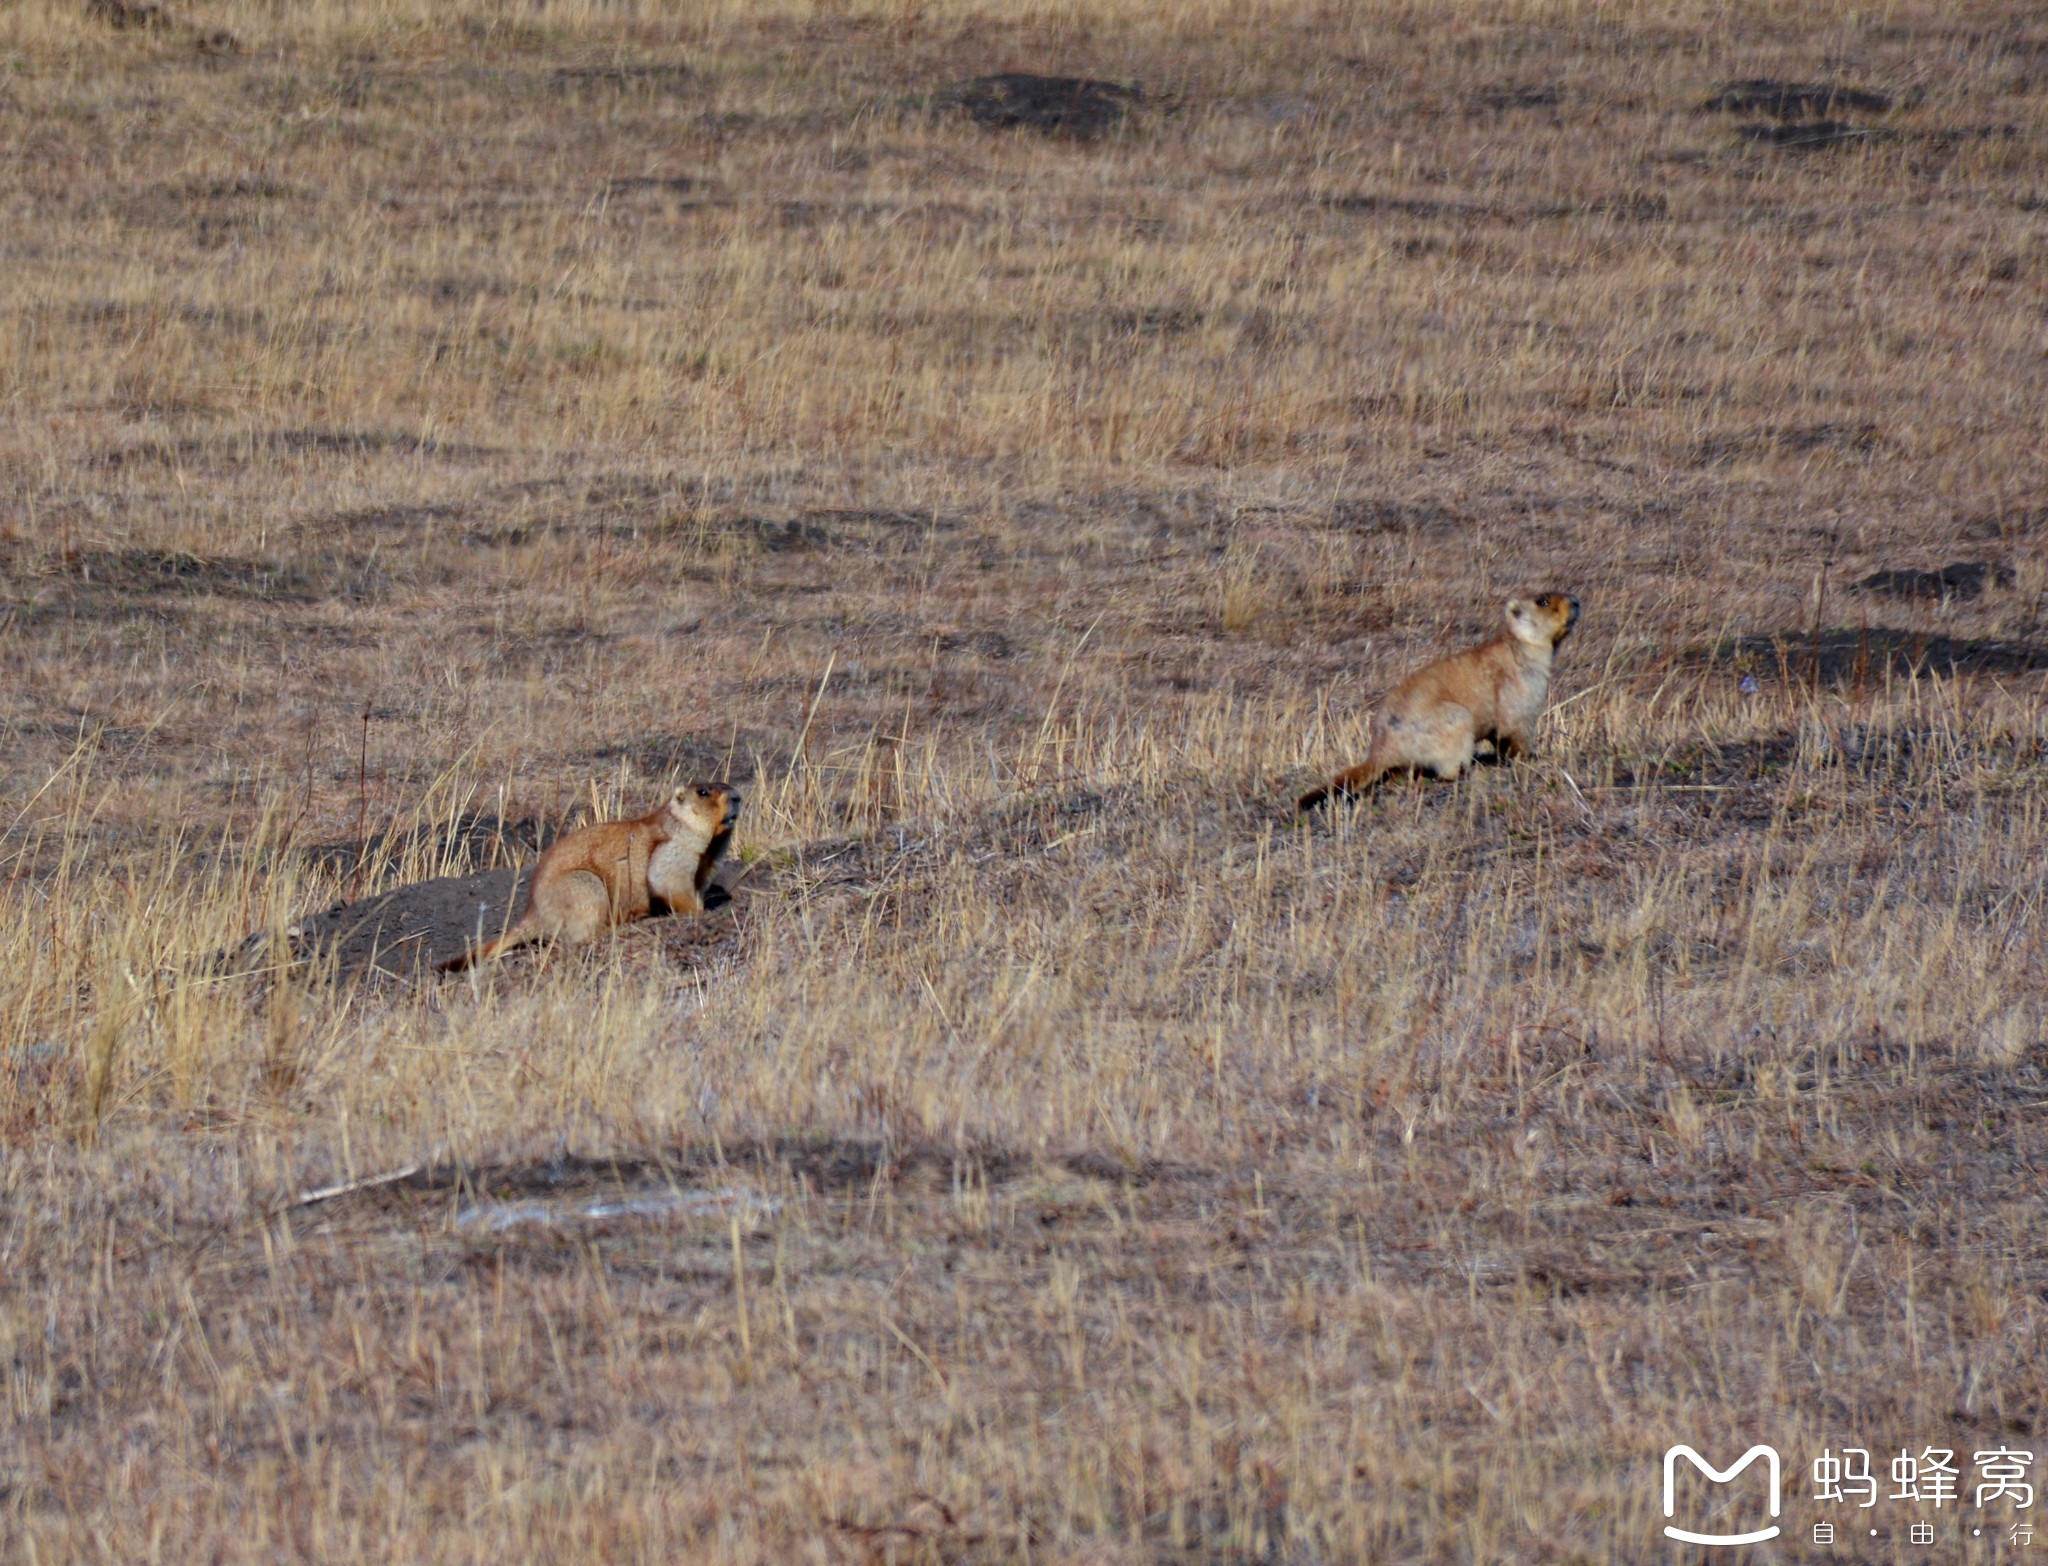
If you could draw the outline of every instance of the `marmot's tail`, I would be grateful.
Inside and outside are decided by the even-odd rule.
[[[496,957],[510,946],[518,944],[525,934],[522,926],[517,925],[493,940],[476,947],[468,947],[462,952],[435,965],[435,972],[460,971],[473,965]]]
[[[1334,797],[1350,798],[1367,791],[1378,783],[1382,775],[1368,763],[1350,768],[1336,775],[1329,784],[1315,789],[1302,796],[1297,809],[1304,813],[1321,807]]]

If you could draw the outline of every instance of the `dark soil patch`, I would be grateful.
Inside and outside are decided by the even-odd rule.
[[[649,63],[633,65],[587,65],[558,69],[547,77],[547,86],[555,92],[619,92],[634,90],[671,93],[681,91],[691,83],[694,75],[686,65],[673,63]]]
[[[111,593],[148,595],[154,593],[306,599],[305,583],[292,572],[251,559],[232,557],[206,557],[183,552],[142,549],[121,550],[80,549],[64,556],[65,575],[78,582],[99,587]]]
[[[733,528],[743,536],[751,535],[753,541],[762,549],[771,553],[786,553],[828,548],[834,543],[833,533],[817,523],[800,519],[790,519],[779,522],[749,518],[735,523]]]
[[[1825,450],[1865,453],[1878,449],[1884,441],[1875,424],[1825,422],[1811,425],[1769,426],[1750,432],[1704,437],[1693,449],[1693,460],[1704,465],[1725,462],[1739,457],[1770,454],[1799,455]]]
[[[936,526],[943,530],[956,530],[960,524],[957,518],[936,517],[930,512],[868,508],[825,508],[804,512],[802,520],[810,526],[870,527],[885,535],[915,530],[921,533]]]
[[[40,614],[75,618],[174,599],[209,597],[280,604],[307,604],[333,592],[346,596],[367,596],[375,584],[368,580],[337,582],[329,592],[306,568],[241,557],[215,557],[147,548],[115,549],[75,548],[56,557],[42,570],[20,570],[18,560],[0,557]]]
[[[1874,423],[1847,424],[1828,422],[1814,425],[1776,427],[1767,432],[1767,439],[1779,450],[1796,454],[1827,448],[1869,451],[1883,443],[1877,427]]]
[[[1714,785],[1734,790],[1761,783],[1798,769],[1810,776],[1825,772],[1847,774],[1881,787],[1896,788],[1955,755],[1953,741],[1939,735],[1874,725],[1846,723],[1830,726],[1825,739],[1804,741],[1799,734],[1780,733],[1743,741],[1698,741],[1649,762],[1637,759],[1616,765],[1613,783],[1646,789]]]
[[[1439,504],[1358,499],[1338,503],[1332,514],[1332,525],[1339,531],[1368,534],[1404,534],[1414,532],[1446,534],[1466,525],[1470,518]]]
[[[1601,197],[1585,203],[1544,205],[1532,209],[1532,216],[1544,218],[1603,216],[1625,221],[1660,222],[1670,219],[1669,198],[1656,192],[1630,192]]]
[[[304,428],[251,432],[210,439],[193,439],[174,442],[158,440],[106,451],[89,460],[92,467],[116,470],[143,464],[173,466],[204,459],[251,460],[258,454],[365,456],[388,453],[442,457],[457,460],[475,459],[497,454],[491,448],[391,432],[332,430]]]
[[[700,189],[701,181],[687,176],[630,176],[613,178],[605,186],[607,195],[619,195],[640,192],[658,192],[680,195],[692,194]]]
[[[1893,98],[1880,92],[1841,85],[1789,82],[1766,78],[1750,78],[1725,83],[1700,105],[1700,112],[1766,115],[1784,121],[1809,119],[1840,113],[1887,113],[1893,106]]]
[[[833,549],[844,540],[811,517],[777,519],[752,516],[705,518],[664,514],[640,520],[600,522],[572,515],[537,522],[473,528],[461,535],[465,546],[481,549],[520,549],[539,541],[576,537],[606,538],[629,543],[656,541],[679,543],[699,549],[730,547],[770,554],[794,554]],[[826,512],[811,515],[829,517],[838,514]],[[870,513],[843,513],[864,518]]]
[[[337,512],[310,518],[294,525],[300,532],[323,533],[333,530],[372,532],[404,531],[427,523],[459,520],[466,512],[461,505],[442,503],[423,503],[380,506]]]
[[[520,630],[499,631],[481,624],[475,627],[477,634],[485,638],[494,658],[505,664],[536,660],[547,664],[566,651],[611,645],[619,640],[619,633],[597,630],[579,617]]]
[[[1099,329],[1114,337],[1176,337],[1196,330],[1206,323],[1207,315],[1199,310],[1165,306],[1122,308],[1083,313],[1075,318],[1082,327],[1081,335],[1085,341]]]
[[[539,542],[572,539],[605,539],[628,544],[650,542],[694,544],[701,547],[711,536],[734,530],[744,536],[758,528],[760,547],[774,553],[785,548],[810,547],[831,542],[821,531],[801,529],[797,523],[758,522],[751,518],[735,523],[706,523],[670,512],[648,514],[636,510],[632,502],[594,500],[572,501],[577,511],[529,523],[471,527],[459,536],[465,548],[517,550]],[[603,521],[585,514],[592,507],[607,507],[621,520]]]
[[[1736,637],[1712,649],[1697,649],[1686,660],[1704,666],[1720,666],[1761,678],[1813,680],[1837,686],[1912,674],[2024,674],[2048,670],[2048,646],[2002,640],[1925,635],[1885,628],[1839,629],[1824,630],[1816,638],[1801,630]]]
[[[994,661],[1005,661],[1017,656],[1020,650],[1016,643],[1002,632],[993,630],[943,632],[933,638],[931,644],[936,651],[945,654],[969,653]]]
[[[268,178],[241,178],[192,181],[173,187],[172,194],[186,200],[274,200],[295,198],[301,193],[293,186]]]
[[[1920,600],[1970,600],[1980,597],[1987,586],[2009,587],[2013,584],[2014,574],[2010,567],[1998,563],[1981,561],[1957,561],[1935,570],[1892,569],[1876,571],[1853,584],[1859,590],[1882,596]]]
[[[538,1161],[477,1166],[438,1165],[363,1192],[359,1200],[379,1206],[421,1195],[448,1198],[617,1198],[644,1189],[658,1195],[684,1184],[720,1185],[740,1171],[793,1180],[812,1193],[868,1195],[879,1183],[912,1185],[948,1193],[962,1174],[990,1186],[1003,1186],[1043,1168],[1061,1169],[1079,1178],[1140,1187],[1191,1179],[1198,1172],[1149,1160],[1133,1162],[1093,1148],[1047,1159],[991,1145],[787,1137],[715,1148],[680,1143],[663,1155],[561,1156]]]
[[[1095,79],[1000,72],[943,89],[935,101],[941,107],[958,110],[982,126],[994,129],[1029,128],[1043,134],[1081,140],[1095,139],[1122,124],[1132,106],[1143,98],[1138,89]]]
[[[1756,740],[1717,744],[1703,742],[1649,764],[1626,762],[1616,765],[1612,778],[1615,786],[1641,788],[1708,786],[1732,788],[1759,783],[1792,767],[1799,755],[1799,738],[1793,734],[1779,734]]]
[[[394,432],[306,429],[259,432],[231,443],[259,450],[293,453],[335,454],[352,456],[385,453],[409,455],[433,455],[455,458],[479,458],[498,455],[494,448],[469,443],[440,441],[432,438]]]
[[[1745,141],[1789,150],[1818,150],[1891,139],[1893,133],[1884,129],[1831,120],[1816,120],[1768,125],[1751,125],[1740,127],[1737,133]]]
[[[1317,197],[1317,203],[1329,210],[1346,214],[1405,217],[1426,221],[1491,221],[1515,226],[1532,220],[1603,216],[1630,221],[1657,222],[1670,218],[1669,198],[1656,192],[1624,192],[1583,202],[1545,203],[1523,208],[1432,198],[1400,197],[1360,193]]]
[[[1475,108],[1497,113],[1514,110],[1555,109],[1561,102],[1561,90],[1554,84],[1525,85],[1501,84],[1480,91],[1473,96],[1472,102]]]
[[[1503,215],[1496,209],[1482,204],[1424,198],[1409,198],[1359,193],[1327,196],[1320,199],[1320,204],[1330,210],[1350,214],[1391,215],[1431,220],[1492,218]]]
[[[1969,144],[1990,141],[2007,141],[2017,139],[2027,133],[2020,125],[2009,123],[1984,125],[1931,129],[1917,133],[1915,138],[1919,143],[1939,149],[1951,151]]]

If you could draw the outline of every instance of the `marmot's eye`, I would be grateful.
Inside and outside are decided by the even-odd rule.
[[[696,792],[698,798],[707,799],[710,797],[710,790],[705,788],[699,788]]]

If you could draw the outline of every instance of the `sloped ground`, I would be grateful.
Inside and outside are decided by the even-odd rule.
[[[54,2],[0,12],[0,319],[0,830],[0,1558],[831,1561],[1632,1561],[1664,1556],[1657,1459],[1677,1440],[1725,1461],[1757,1439],[1787,1454],[1787,1541],[1832,1515],[1801,1479],[1822,1447],[1976,1451],[2041,1449],[2048,1258],[2037,1220],[2044,1114],[2042,463],[2035,405],[2043,305],[2041,25],[2023,6],[1839,12],[1044,8],[647,15],[209,4],[131,25]],[[703,776],[747,785],[729,908],[463,974],[279,972],[291,924],[344,959],[457,946],[555,833]],[[1522,584],[1582,597],[1537,758],[1297,824],[1287,802],[1358,749],[1372,698],[1415,661],[1480,633]],[[1026,72],[1117,87],[1088,138],[979,122],[946,88]],[[2000,1503],[1938,1514],[1944,1559],[2008,1560]],[[1918,1561],[1900,1501],[1830,1558]]]

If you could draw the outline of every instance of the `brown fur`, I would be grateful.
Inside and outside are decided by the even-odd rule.
[[[1306,811],[1324,803],[1333,794],[1347,796],[1370,789],[1391,773],[1405,771],[1445,778],[1459,776],[1472,764],[1478,743],[1490,740],[1499,759],[1509,761],[1532,750],[1535,726],[1546,702],[1554,648],[1577,622],[1579,601],[1565,594],[1549,593],[1509,600],[1505,607],[1507,630],[1486,643],[1428,665],[1399,683],[1375,716],[1368,760],[1338,774],[1330,784],[1303,795],[1299,808]]]
[[[644,918],[656,911],[702,912],[702,893],[730,841],[740,801],[724,784],[700,783],[676,790],[668,801],[638,819],[593,824],[566,835],[546,850],[535,865],[522,915],[497,938],[440,965],[444,970],[461,968],[536,940],[555,939],[577,945],[612,927]]]

